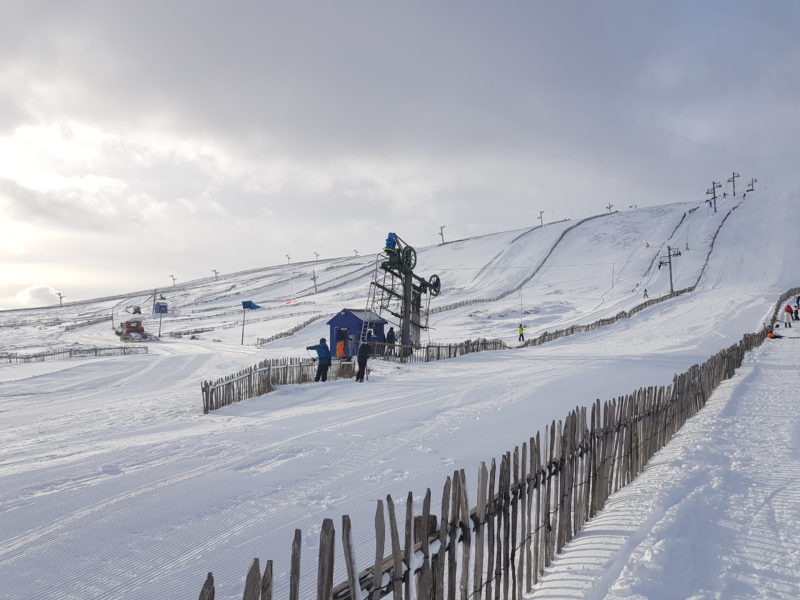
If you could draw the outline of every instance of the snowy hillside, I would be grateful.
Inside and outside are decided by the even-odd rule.
[[[358,565],[371,564],[374,501],[437,489],[455,468],[464,468],[470,478],[477,464],[505,452],[572,408],[623,394],[643,385],[665,385],[673,376],[760,327],[781,292],[799,284],[795,262],[800,253],[800,217],[790,208],[799,198],[756,193],[719,202],[717,214],[700,202],[672,204],[544,225],[418,249],[417,273],[441,276],[443,293],[432,301],[428,340],[456,342],[475,337],[500,338],[515,347],[517,324],[525,324],[527,337],[571,325],[589,323],[638,305],[646,288],[651,298],[670,292],[669,268],[657,266],[669,247],[682,253],[673,259],[673,287],[677,290],[698,284],[695,291],[657,305],[614,325],[540,346],[482,353],[437,363],[402,366],[374,361],[368,384],[341,381],[283,387],[270,394],[202,415],[199,382],[226,375],[268,357],[307,355],[304,347],[328,333],[325,322],[342,308],[364,308],[376,257],[350,257],[267,267],[157,290],[172,311],[162,317],[162,340],[148,344],[149,354],[0,365],[0,576],[6,598],[195,598],[208,570],[215,572],[218,599],[240,598],[247,563],[255,556],[275,561],[275,597],[287,597],[290,545],[295,528],[304,531],[303,571],[312,573],[322,519],[352,516]],[[111,326],[137,304],[149,313],[154,290],[56,307],[0,312],[0,353],[31,353],[53,348],[117,345]],[[584,582],[564,597],[660,597],[590,570]],[[642,559],[619,557],[637,548],[631,541],[609,560],[644,581]],[[309,321],[299,332],[258,347],[254,343]],[[248,312],[243,345],[241,301],[252,300],[264,308]],[[800,555],[787,549],[787,572],[800,573]],[[158,315],[144,315],[146,331],[158,331]],[[690,447],[679,454],[688,465],[695,460]],[[788,597],[782,588],[770,588],[771,597]],[[387,232],[375,232],[377,253]],[[345,579],[344,567],[337,563],[336,581]],[[200,330],[193,338],[168,334]],[[399,232],[414,245],[411,233]]]

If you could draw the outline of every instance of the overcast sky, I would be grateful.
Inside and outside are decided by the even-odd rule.
[[[57,303],[53,291],[64,293],[66,301],[160,286],[225,272],[300,260],[378,252],[389,230],[417,247],[437,242],[443,224],[445,240],[536,224],[541,210],[546,221],[599,214],[610,201],[615,209],[701,199],[713,180],[725,182],[735,169],[740,189],[756,176],[762,189],[790,188],[796,184],[800,138],[800,1],[656,1],[394,2],[138,1],[51,2],[5,0],[0,25],[0,308]]]

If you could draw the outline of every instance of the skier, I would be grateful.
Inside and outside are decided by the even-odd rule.
[[[393,327],[390,328],[386,336],[386,354],[392,356],[394,355],[394,345],[396,342],[396,334]]]
[[[648,298],[648,292],[646,288],[644,288],[643,292],[643,296],[644,298]]]
[[[324,382],[327,381],[327,376],[328,370],[331,364],[331,354],[326,342],[326,338],[321,338],[319,344],[307,347],[306,350],[316,350],[318,357],[318,365],[315,379],[315,383],[320,381]]]
[[[787,304],[784,310],[784,327],[792,327],[791,322],[793,319],[794,312],[791,306]]]
[[[519,324],[518,331],[518,341],[520,342],[524,342],[524,326],[521,324]]]
[[[357,363],[358,369],[355,381],[358,382],[363,382],[367,371],[366,365],[369,357],[372,352],[371,344],[367,341],[363,341],[359,346],[357,354]]]

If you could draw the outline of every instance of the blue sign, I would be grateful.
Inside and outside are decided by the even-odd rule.
[[[256,309],[260,308],[260,306],[255,304],[253,301],[243,301],[242,304],[243,309]]]

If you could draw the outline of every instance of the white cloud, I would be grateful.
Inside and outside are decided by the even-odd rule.
[[[14,296],[7,298],[0,298],[0,306],[7,309],[14,308],[19,308],[38,307],[58,303],[58,297],[55,290],[52,287],[42,284],[31,286],[17,292]]]

